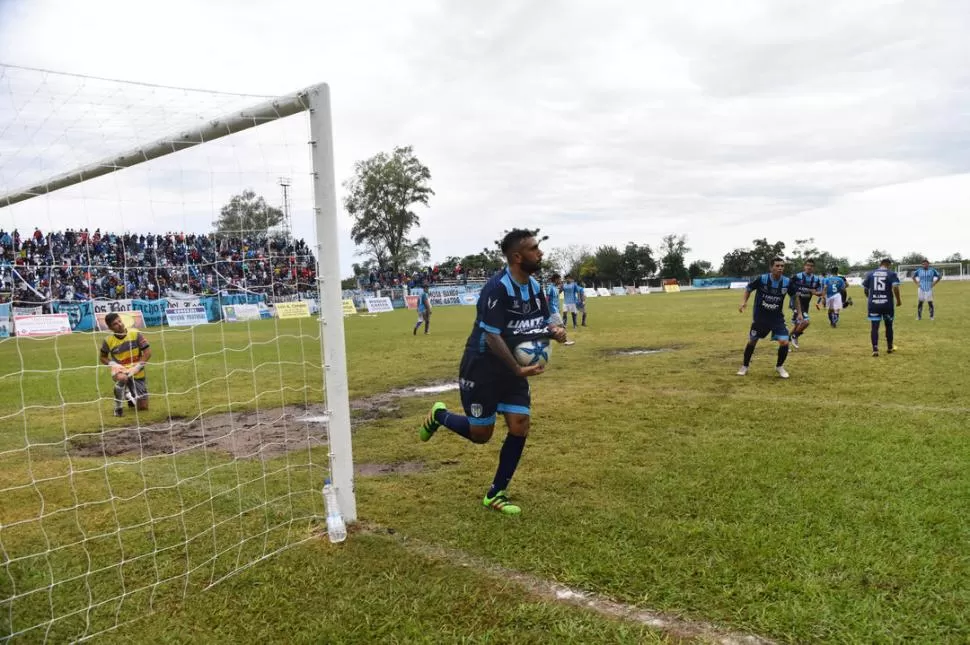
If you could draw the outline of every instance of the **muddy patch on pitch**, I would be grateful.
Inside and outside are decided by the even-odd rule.
[[[72,455],[79,457],[109,458],[130,455],[144,456],[183,453],[200,450],[218,451],[238,459],[268,459],[299,450],[306,450],[327,444],[328,410],[322,405],[309,405],[215,414],[201,417],[189,418],[174,415],[166,421],[143,426],[108,429],[97,433],[77,435],[70,440],[69,444]],[[351,401],[351,427],[379,419],[403,417],[399,400],[457,390],[457,382],[435,382],[391,391]],[[128,409],[127,413],[134,422],[134,412]]]
[[[669,347],[634,347],[608,350],[604,353],[610,356],[643,356],[667,353],[675,351],[680,348],[677,346]]]

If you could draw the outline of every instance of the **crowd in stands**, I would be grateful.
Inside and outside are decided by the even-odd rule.
[[[428,266],[410,274],[388,270],[380,271],[371,271],[365,278],[360,280],[361,287],[373,291],[400,288],[406,286],[411,289],[425,285],[429,286],[464,284],[471,280],[487,280],[490,274],[483,270],[465,270],[460,264],[451,269],[443,269],[438,265]]]
[[[30,304],[49,300],[122,299],[133,298],[154,299],[179,293],[197,295],[246,292],[282,296],[315,290],[316,261],[305,241],[261,234],[242,236],[169,232],[163,234],[118,234],[97,229],[91,234],[87,228],[45,233],[36,228],[29,237],[0,229],[0,301]]]

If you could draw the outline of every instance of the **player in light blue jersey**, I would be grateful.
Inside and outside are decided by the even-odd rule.
[[[577,329],[577,317],[579,296],[581,287],[574,281],[571,275],[565,275],[565,282],[562,286],[562,291],[564,296],[563,317],[563,322],[565,326],[567,322],[566,317],[571,314],[573,328]]]
[[[933,287],[943,278],[938,270],[930,266],[928,260],[924,260],[921,268],[915,270],[913,274],[913,281],[918,285],[918,302],[917,319],[921,321],[924,302],[928,303],[929,309],[930,320],[935,320],[935,307],[933,293]]]
[[[424,333],[426,336],[429,332],[430,318],[432,307],[428,291],[427,285],[423,285],[422,291],[418,296],[418,306],[417,304],[418,319],[413,329],[413,335],[416,336],[419,328],[424,324]]]
[[[549,282],[544,289],[550,312],[551,324],[561,326],[564,324],[560,309],[559,296],[559,289],[562,282],[561,276],[557,273],[553,273],[550,277]]]
[[[824,291],[830,324],[834,329],[838,324],[841,311],[843,307],[843,294],[847,285],[845,279],[838,275],[838,267],[832,267],[828,276],[824,279],[823,284]]]
[[[581,326],[586,327],[587,325],[587,319],[586,300],[585,287],[577,282],[578,289],[576,305],[578,312],[582,313]]]

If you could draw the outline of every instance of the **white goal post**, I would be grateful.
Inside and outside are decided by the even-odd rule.
[[[961,280],[965,279],[964,265],[960,262],[943,262],[937,263],[931,262],[930,266],[937,269],[946,280],[947,278]],[[912,279],[913,273],[916,269],[921,268],[922,264],[898,264],[895,272],[905,279]]]
[[[335,175],[333,157],[332,122],[329,85],[322,83],[292,94],[256,105],[251,108],[213,120],[198,129],[185,131],[161,138],[154,142],[55,176],[45,181],[0,195],[0,209],[17,203],[208,142],[305,111],[309,114],[313,194],[317,236],[318,279],[321,313],[319,318],[328,410],[328,429],[332,478],[340,508],[346,520],[356,521],[356,501],[354,492],[348,383],[340,272]]]

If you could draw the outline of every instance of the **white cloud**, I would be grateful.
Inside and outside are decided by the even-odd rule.
[[[422,221],[436,257],[477,251],[506,226],[536,224],[552,236],[550,244],[656,242],[667,232],[688,233],[694,256],[713,260],[759,236],[791,241],[811,234],[821,247],[859,259],[876,246],[900,253],[916,249],[934,255],[970,251],[970,228],[962,209],[968,195],[970,106],[970,14],[962,0],[818,2],[777,1],[662,3],[598,2],[523,3],[509,0],[485,3],[432,2],[274,3],[172,0],[163,12],[148,14],[147,4],[114,2],[89,4],[49,0],[10,0],[0,8],[0,61],[158,83],[275,95],[325,79],[333,88],[338,182],[350,175],[354,161],[408,143],[432,170],[435,196]],[[263,147],[266,191],[280,165],[300,173],[298,153],[276,155],[271,141]],[[187,201],[211,206],[224,192],[210,189],[192,192]],[[201,222],[195,210],[181,209],[171,221]],[[918,236],[904,226],[909,213],[923,224]],[[344,239],[342,265],[349,267],[351,244]],[[297,195],[303,221],[310,202]]]

